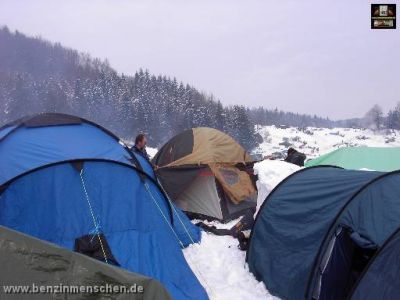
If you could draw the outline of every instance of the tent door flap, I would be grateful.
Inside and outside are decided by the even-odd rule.
[[[317,281],[313,291],[313,299],[317,300],[340,299],[346,299],[354,285],[366,266],[377,250],[377,245],[365,238],[361,236],[350,228],[344,225],[339,225],[337,228],[330,241],[318,269]]]

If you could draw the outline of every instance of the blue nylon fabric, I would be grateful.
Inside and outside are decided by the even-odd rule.
[[[257,279],[262,280],[272,294],[284,299],[304,299],[307,282],[313,263],[323,239],[335,217],[348,200],[352,197],[354,193],[368,182],[383,174],[378,172],[354,171],[324,167],[307,169],[292,176],[275,191],[259,212],[253,231],[249,249],[247,255],[250,271],[254,273]]]
[[[66,160],[79,159],[105,159],[130,164],[130,154],[114,138],[99,128],[88,123],[80,123],[82,124],[36,127],[21,127],[17,129],[0,142],[0,181],[0,185],[15,177],[33,169],[49,164]],[[176,209],[177,219],[174,223],[174,228],[180,236],[185,247],[189,245],[192,241],[189,237],[179,219],[180,218],[191,234],[194,242],[200,242],[201,236],[198,227],[193,226],[186,216],[178,209]],[[142,167],[144,172],[154,179],[156,179],[155,174],[151,165],[148,161],[139,155],[134,155],[138,160]],[[5,135],[17,126],[9,126],[0,131],[0,135]]]
[[[194,243],[199,243],[201,240],[201,231],[200,227],[193,225],[188,218],[186,214],[181,211],[175,204],[171,203],[169,204],[173,206],[173,227],[184,247],[186,247]],[[157,191],[162,199],[162,201],[168,200],[157,190]]]
[[[133,151],[131,151],[136,158],[138,160],[142,167],[144,172],[154,179],[155,179],[155,174],[153,169],[150,163],[144,157],[139,154],[137,154]]]
[[[175,299],[209,299],[205,291],[186,262],[176,238],[163,218],[136,172],[130,168],[110,162],[85,162],[83,174],[95,217],[99,223],[114,256],[123,268],[155,278],[161,281]],[[89,233],[95,228],[83,189],[79,173],[71,164],[66,163],[38,170],[17,179],[4,191],[0,199],[0,224],[44,240],[72,249],[76,238]],[[150,190],[162,210],[163,214],[168,217],[169,213],[165,200],[154,184],[147,179]],[[196,240],[200,239],[200,231],[186,219],[183,219]],[[177,235],[183,239],[183,230]],[[176,220],[175,227],[180,224]]]
[[[173,226],[179,237],[185,248],[186,247],[194,242],[196,243],[200,242],[201,238],[200,228],[193,225],[185,214],[171,201],[169,203],[173,208],[173,217],[174,221]],[[142,167],[144,172],[152,178],[157,181],[154,170],[149,161],[148,161],[142,156],[133,152],[133,153],[138,160]],[[158,195],[163,198],[165,202],[168,201],[162,194]],[[189,236],[186,231],[187,230],[189,231]]]
[[[65,160],[90,158],[94,159],[98,158],[112,160],[130,164],[129,159],[129,154],[115,139],[98,128],[87,123],[80,123],[82,124],[56,126],[36,127],[32,128],[20,127],[3,139],[0,143],[0,185],[17,176],[28,171],[44,165]]]
[[[398,232],[385,246],[376,257],[369,267],[356,288],[351,298],[353,300],[364,300],[387,299],[398,299],[400,294],[400,287],[399,283],[400,279],[400,258],[399,254],[400,250],[400,233]]]
[[[14,126],[10,126],[4,127],[4,128],[0,130],[0,140],[2,139],[10,132],[17,127],[15,126],[17,125],[12,125]]]

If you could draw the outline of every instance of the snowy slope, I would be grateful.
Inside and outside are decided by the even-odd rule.
[[[289,147],[293,147],[306,154],[308,159],[311,159],[334,150],[340,147],[353,146],[387,147],[400,146],[400,131],[383,131],[377,132],[367,129],[335,128],[332,129],[308,127],[304,129],[300,129],[293,127],[284,129],[273,126],[257,126],[257,130],[262,136],[264,141],[252,152],[263,156],[267,156],[274,153],[278,155],[286,152]]]

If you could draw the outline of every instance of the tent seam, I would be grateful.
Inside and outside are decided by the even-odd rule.
[[[315,256],[313,264],[307,280],[307,284],[305,294],[305,298],[308,299],[310,292],[312,281],[315,276],[316,272],[316,268],[322,252],[322,250],[332,230],[342,214],[351,203],[366,189],[371,185],[385,177],[398,174],[400,173],[400,170],[390,172],[386,173],[372,179],[365,184],[353,194],[336,215],[329,227],[319,247],[317,255]]]

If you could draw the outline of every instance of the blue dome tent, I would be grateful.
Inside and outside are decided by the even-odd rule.
[[[320,166],[303,169],[286,178],[270,193],[260,209],[254,225],[246,258],[250,270],[258,279],[263,281],[271,293],[283,299],[396,299],[400,293],[398,282],[400,278],[398,253],[400,249],[400,196],[400,171],[386,173],[350,170],[346,170],[336,167]]]
[[[10,228],[72,250],[94,242],[99,245],[97,258],[114,265],[158,279],[167,289],[174,299],[208,299],[207,294],[191,270],[182,253],[181,248],[200,240],[200,231],[186,217],[180,210],[174,207],[159,186],[149,163],[141,157],[135,155],[114,135],[100,126],[81,118],[60,114],[51,114],[47,113],[21,119],[0,128],[0,224]]]

